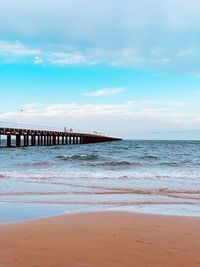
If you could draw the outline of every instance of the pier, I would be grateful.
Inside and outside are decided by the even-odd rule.
[[[30,125],[19,125],[14,123],[10,124],[0,123],[0,143],[1,147],[4,139],[5,141],[4,146],[9,147],[19,147],[24,146],[22,147],[33,146],[53,146],[60,145],[81,144],[85,144],[105,142],[118,141],[122,139],[120,138],[103,135],[96,133],[88,133],[76,132],[64,130],[55,130],[49,127],[41,127]]]

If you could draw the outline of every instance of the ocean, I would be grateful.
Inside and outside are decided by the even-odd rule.
[[[79,212],[101,211],[110,210],[139,212],[168,215],[200,216],[200,141],[120,141],[116,142],[82,145],[74,145],[43,147],[0,148],[0,223],[34,219],[47,216],[52,216],[66,213]]]

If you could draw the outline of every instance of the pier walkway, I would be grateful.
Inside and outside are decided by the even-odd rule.
[[[9,124],[0,122],[0,146],[4,143],[1,141],[5,139],[4,146],[9,147],[16,146],[14,147],[29,146],[47,146],[58,145],[79,144],[83,144],[96,143],[105,142],[118,141],[122,139],[120,138],[112,137],[95,133],[86,133],[69,131],[65,130],[55,129],[48,127],[40,127],[32,125],[18,124],[11,123]]]

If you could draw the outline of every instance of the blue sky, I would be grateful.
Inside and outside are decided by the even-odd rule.
[[[0,91],[1,95],[0,116],[0,122],[14,122],[61,127],[67,126],[76,130],[91,131],[98,131],[127,138],[148,139],[199,139],[200,135],[200,36],[200,2],[192,0],[188,3],[182,0],[148,0],[135,1],[131,0],[117,1],[112,0],[90,1],[55,0],[29,1],[22,0],[8,1],[0,0]]]

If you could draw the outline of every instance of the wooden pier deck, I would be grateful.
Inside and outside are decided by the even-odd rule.
[[[76,144],[85,144],[94,143],[107,142],[123,140],[120,138],[112,137],[104,135],[93,133],[85,133],[69,131],[62,131],[50,129],[43,129],[38,127],[22,125],[18,126],[16,124],[4,125],[4,126],[0,124],[0,141],[3,135],[6,141],[4,146],[9,147],[16,146],[14,147],[29,146],[46,146]]]

